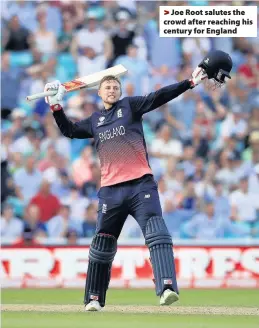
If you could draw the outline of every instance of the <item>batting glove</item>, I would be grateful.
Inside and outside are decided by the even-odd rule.
[[[203,69],[200,67],[196,67],[196,68],[192,74],[192,78],[190,79],[191,87],[193,88],[199,84],[204,80],[209,77],[207,75],[207,74],[204,69]]]
[[[52,111],[53,112],[60,110],[62,107],[60,104],[64,96],[65,92],[65,87],[61,84],[59,80],[56,80],[56,81],[49,83],[46,84],[44,90],[45,91],[57,91],[57,93],[53,96],[51,96],[45,97],[45,102],[49,104]]]

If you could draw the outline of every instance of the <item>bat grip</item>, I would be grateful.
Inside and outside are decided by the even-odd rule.
[[[26,97],[27,100],[30,101],[38,99],[49,96],[52,96],[56,94],[58,92],[53,90],[51,91],[47,91],[40,93],[34,94]]]

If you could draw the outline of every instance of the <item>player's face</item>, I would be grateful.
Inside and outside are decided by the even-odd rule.
[[[121,95],[121,92],[120,85],[117,81],[113,80],[109,80],[111,81],[104,81],[101,86],[99,90],[98,95],[102,98],[103,102],[108,104],[112,105],[118,101]]]

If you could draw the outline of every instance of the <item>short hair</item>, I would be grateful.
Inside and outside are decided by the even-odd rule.
[[[118,77],[117,77],[113,75],[106,75],[108,76],[104,76],[101,80],[99,86],[99,90],[103,82],[108,81],[117,81],[119,84],[121,89],[121,82]]]

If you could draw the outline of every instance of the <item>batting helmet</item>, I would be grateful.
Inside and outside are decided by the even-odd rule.
[[[231,80],[230,72],[232,68],[233,63],[231,57],[226,53],[220,50],[211,50],[207,55],[201,62],[198,66],[204,69],[208,75],[208,79],[213,79],[218,83],[221,85],[225,83],[225,77],[227,77]]]

